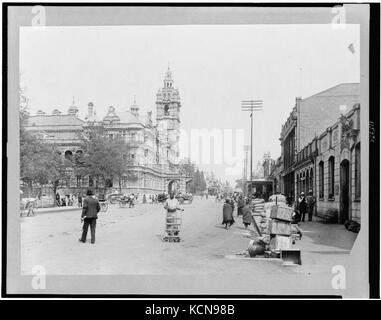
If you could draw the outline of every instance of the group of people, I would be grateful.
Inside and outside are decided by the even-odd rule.
[[[237,206],[237,216],[242,216],[242,222],[247,230],[248,226],[249,227],[252,221],[251,212],[252,214],[252,208],[251,203],[252,199],[248,197],[243,197],[242,195],[238,195],[238,196],[230,198],[226,198],[225,202],[223,206],[223,219],[222,224],[225,225],[225,229],[229,229],[235,222],[233,214],[236,204]]]
[[[82,205],[83,197],[81,193],[79,193],[76,195],[72,193],[68,195],[60,195],[57,191],[56,198],[56,206],[75,206],[82,207]]]
[[[255,198],[254,196],[244,197],[241,195],[235,195],[235,194],[230,197],[227,197],[223,206],[223,219],[222,223],[228,230],[235,222],[233,214],[234,212],[235,206],[237,206],[237,216],[242,216],[242,222],[247,230],[252,222],[252,216],[251,218],[252,210],[252,202]],[[290,197],[287,197],[287,204],[291,206],[293,205],[294,211],[294,222],[305,222],[306,213],[308,217],[308,221],[312,221],[313,213],[316,200],[311,189],[306,197],[304,192],[302,192],[294,203],[289,203]],[[221,201],[217,197],[220,197],[217,194],[216,199],[216,201]]]
[[[307,212],[308,217],[308,221],[312,221],[313,212],[315,204],[315,199],[313,195],[313,191],[309,190],[308,194],[306,197],[304,192],[301,192],[299,196],[295,202],[294,203],[295,220],[298,222],[300,221],[305,222],[305,217]]]

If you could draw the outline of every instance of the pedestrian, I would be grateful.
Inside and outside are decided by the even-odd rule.
[[[237,209],[237,213],[238,217],[240,215],[242,215],[242,209],[244,208],[245,204],[245,202],[242,196],[240,196],[238,200]]]
[[[232,199],[230,199],[230,205],[232,206],[233,214],[234,212],[235,207],[234,200]]]
[[[147,201],[146,196],[147,195],[143,194],[143,203],[146,203]]]
[[[35,216],[34,210],[35,204],[35,200],[31,200],[33,201],[29,201],[26,205],[27,211],[28,209],[27,216],[29,217],[31,215]]]
[[[308,217],[308,221],[312,221],[313,211],[315,203],[315,199],[313,195],[313,191],[311,190],[309,190],[309,193],[306,198],[307,209]]]
[[[173,192],[171,192],[168,199],[165,201],[164,208],[167,212],[166,217],[166,236],[178,236],[179,232],[179,224],[177,224],[178,220],[177,214],[177,210],[182,210],[179,205],[178,198],[177,200]]]
[[[84,243],[86,242],[87,232],[90,225],[91,233],[91,243],[94,244],[95,242],[95,236],[96,222],[98,213],[100,210],[100,205],[98,200],[93,197],[93,192],[89,189],[86,194],[87,196],[84,200],[81,217],[81,222],[83,222],[83,230],[82,235],[79,241]]]
[[[245,227],[246,230],[250,225],[252,221],[252,217],[251,215],[252,211],[251,209],[250,202],[251,201],[247,200],[246,203],[242,209],[242,221]]]
[[[231,204],[229,199],[226,199],[226,200],[223,206],[223,219],[222,224],[225,224],[225,229],[227,229],[231,227],[234,223],[233,212],[234,208]]]
[[[78,193],[78,207],[82,207],[82,194],[80,193]]]
[[[57,206],[61,206],[60,195],[57,191],[56,196],[56,204]]]
[[[307,208],[306,200],[304,192],[301,192],[299,197],[298,198],[295,202],[294,207],[295,212],[297,213],[296,220],[304,222],[305,220],[305,216]]]
[[[129,208],[133,208],[134,207],[134,203],[135,197],[133,192],[130,196],[129,201]]]

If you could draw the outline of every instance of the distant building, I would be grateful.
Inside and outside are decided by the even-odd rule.
[[[168,68],[164,78],[163,86],[156,95],[156,125],[153,121],[151,111],[142,116],[135,100],[129,109],[118,110],[114,107],[110,106],[106,115],[102,119],[97,115],[94,104],[89,101],[86,119],[80,119],[77,115],[78,109],[74,101],[65,114],[55,109],[50,116],[41,111],[37,111],[37,115],[29,117],[26,129],[32,131],[41,133],[46,140],[57,145],[63,157],[70,158],[76,153],[81,153],[78,134],[84,131],[89,126],[101,126],[111,140],[117,134],[121,135],[131,147],[129,155],[124,155],[131,160],[127,170],[132,173],[135,179],[128,179],[126,175],[122,180],[122,193],[137,193],[154,194],[176,190],[185,192],[186,178],[179,170],[178,163],[179,154],[178,150],[181,104],[178,89],[174,88],[171,70]],[[60,188],[62,192],[77,192],[85,188],[92,188],[97,189],[105,187],[116,191],[119,187],[117,181],[103,181],[91,176],[71,176],[70,181],[62,182]]]

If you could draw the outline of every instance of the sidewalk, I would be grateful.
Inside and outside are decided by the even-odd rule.
[[[73,211],[79,211],[83,208],[75,206],[74,206],[62,206],[64,207],[59,207],[41,208],[34,208],[34,212],[35,214],[50,213]]]
[[[340,224],[328,224],[318,220],[311,222],[300,222],[299,225],[303,235],[302,240],[296,241],[295,248],[301,249],[302,259],[302,265],[300,269],[298,269],[298,273],[314,274],[331,272],[332,266],[337,265],[345,265],[357,236],[358,235],[345,229],[344,225]]]

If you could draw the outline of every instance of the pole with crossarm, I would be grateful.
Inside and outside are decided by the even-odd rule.
[[[253,112],[256,111],[261,111],[263,107],[263,101],[261,100],[243,100],[241,104],[241,110],[244,111],[248,111],[250,112],[251,124],[251,134],[250,155],[250,183],[252,182],[253,164]]]

